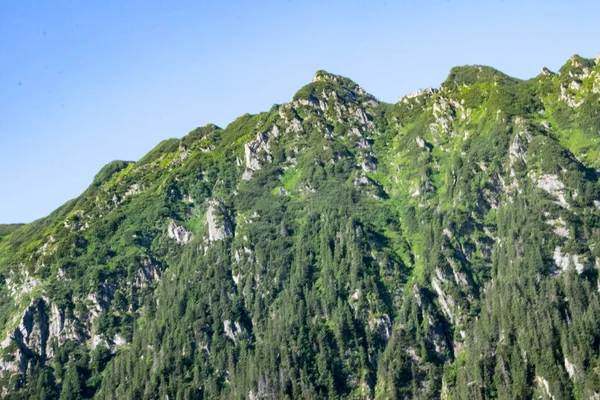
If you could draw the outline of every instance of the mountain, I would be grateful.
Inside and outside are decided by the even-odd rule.
[[[181,139],[166,140],[137,162],[114,161],[102,169],[85,192],[47,217],[23,226],[0,226],[0,317],[1,337],[0,384],[3,396],[12,399],[186,399],[205,398],[274,399],[297,398],[432,399],[537,398],[560,399],[600,399],[600,200],[600,61],[573,56],[556,74],[546,69],[533,79],[522,81],[485,66],[454,67],[440,89],[426,89],[388,105],[379,101],[347,78],[321,71],[286,104],[273,106],[269,112],[242,116],[223,129],[212,124],[196,129]]]

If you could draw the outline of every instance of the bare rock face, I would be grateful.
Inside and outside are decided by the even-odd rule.
[[[518,133],[513,140],[510,146],[509,150],[509,154],[511,165],[517,160],[521,159],[520,160],[524,162],[527,154],[527,146],[528,140],[526,136]]]
[[[583,104],[584,100],[582,99],[577,100],[577,99],[573,91],[579,90],[578,83],[574,85],[567,86],[569,87],[561,86],[561,93],[559,99],[560,100],[566,103],[569,107],[574,108],[578,108]],[[572,81],[572,83],[574,82],[576,81]]]
[[[244,332],[244,330],[237,321],[234,321],[233,323],[229,320],[225,320],[224,323],[224,332],[227,337],[235,343],[237,342],[237,336],[238,336]]]
[[[564,183],[560,181],[556,175],[548,174],[540,176],[537,182],[537,187],[545,191],[549,194],[558,199],[558,204],[566,208],[570,208],[570,207],[566,200],[565,195],[565,187]]]
[[[369,322],[369,326],[370,330],[378,335],[382,339],[387,342],[391,336],[391,330],[392,326],[390,318],[387,314],[384,314],[379,317],[371,319]]]
[[[245,144],[244,148],[245,156],[245,164],[246,168],[242,177],[243,180],[249,180],[254,172],[261,169],[261,159],[260,161],[261,152],[265,152],[267,160],[271,161],[272,157],[269,153],[270,146],[268,137],[265,133],[258,132],[255,140]]]
[[[431,96],[436,93],[438,92],[438,90],[434,88],[424,88],[426,89],[421,89],[416,92],[411,93],[406,95],[402,100],[403,103],[409,103],[409,100],[422,96]]]
[[[570,231],[567,227],[566,222],[562,219],[564,218],[560,217],[556,219],[550,219],[545,221],[546,223],[554,228],[554,233],[559,236],[568,239],[570,238]]]
[[[50,306],[46,299],[38,299],[32,301],[30,305],[25,309],[17,327],[8,334],[1,346],[4,351],[9,351],[10,356],[3,359],[0,363],[0,374],[7,372],[15,374],[25,374],[31,362],[37,362],[37,360],[51,358],[53,354],[50,344],[53,338],[65,337],[65,328],[73,322],[65,319],[64,311],[60,309],[54,304]],[[7,350],[13,345],[15,350]],[[50,308],[50,314],[46,311]]]
[[[56,304],[52,304],[51,309],[51,316],[49,330],[49,337],[58,337],[64,329],[65,325],[65,319],[64,310],[59,308]]]
[[[145,258],[142,263],[142,267],[138,271],[134,285],[135,287],[140,288],[145,287],[152,282],[156,282],[160,281],[160,271],[156,264],[153,263],[151,259]]]
[[[13,333],[12,338],[17,343],[21,350],[26,355],[32,355],[36,354],[42,356],[46,356],[46,345],[49,333],[48,326],[48,320],[44,310],[45,302],[42,300],[33,301],[30,306],[26,308],[20,323]]]
[[[88,309],[89,317],[92,321],[109,308],[116,289],[116,285],[108,285],[104,284],[99,289],[88,294],[87,299],[89,301],[88,305]]]
[[[442,288],[440,280],[437,278],[433,278],[432,282],[432,286],[438,296],[439,301],[441,306],[444,313],[453,324],[457,319],[457,318],[453,311],[454,306],[454,302],[453,298],[444,292]]]
[[[177,243],[182,244],[186,244],[190,242],[192,238],[192,233],[188,231],[183,227],[178,225],[173,221],[171,221],[168,227],[168,234],[169,238],[176,240]]]
[[[553,258],[557,266],[560,270],[565,271],[569,269],[569,267],[573,266],[579,275],[584,272],[584,271],[593,267],[593,263],[588,260],[586,256],[580,255],[573,255],[566,253],[562,254],[562,249],[557,245],[553,254]]]
[[[427,143],[424,139],[419,136],[416,137],[416,142],[418,146],[428,152],[432,151],[431,150]]]
[[[209,230],[209,241],[213,242],[224,239],[224,238],[233,234],[233,226],[226,214],[225,206],[218,200],[211,201],[207,211],[206,218]]]
[[[376,160],[374,157],[369,155],[370,156],[365,157],[365,158],[361,164],[362,169],[366,172],[372,173],[375,172],[377,167]]]

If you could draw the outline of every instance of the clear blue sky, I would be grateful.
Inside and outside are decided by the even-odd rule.
[[[211,122],[224,127],[239,115],[268,110],[272,104],[285,102],[320,69],[348,76],[383,101],[395,102],[403,95],[423,87],[439,86],[453,65],[488,64],[521,79],[537,75],[544,66],[557,70],[574,53],[593,58],[600,50],[600,1],[519,1],[515,0],[455,1],[302,0],[286,1],[180,1],[99,1],[7,1],[0,2],[0,222],[28,222],[45,215],[84,190],[101,167],[113,159],[137,160],[164,138],[181,137],[194,128]]]

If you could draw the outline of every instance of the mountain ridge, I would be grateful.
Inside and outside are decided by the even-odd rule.
[[[66,203],[49,216],[0,236],[0,318],[3,336],[0,385],[6,397],[21,398],[329,398],[507,398],[592,398],[599,395],[600,299],[598,293],[600,190],[598,184],[600,68],[596,61],[573,56],[559,72],[519,81],[487,66],[455,67],[441,87],[405,96],[394,104],[381,102],[347,78],[321,71],[288,102],[256,115],[245,114],[223,128],[208,123],[179,139],[166,139],[137,162],[113,161],[102,168],[82,195]]]

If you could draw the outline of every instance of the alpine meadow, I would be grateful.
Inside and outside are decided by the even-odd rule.
[[[166,139],[137,162],[113,161],[96,174],[87,190],[46,217],[25,225],[0,225],[0,385],[4,399],[336,399],[600,399],[600,61],[574,55],[556,73],[546,69],[530,80],[518,80],[486,65],[453,67],[439,89],[424,89],[393,104],[381,102],[348,78],[321,71],[288,102],[256,115],[244,114],[224,128],[208,124],[179,139]]]

